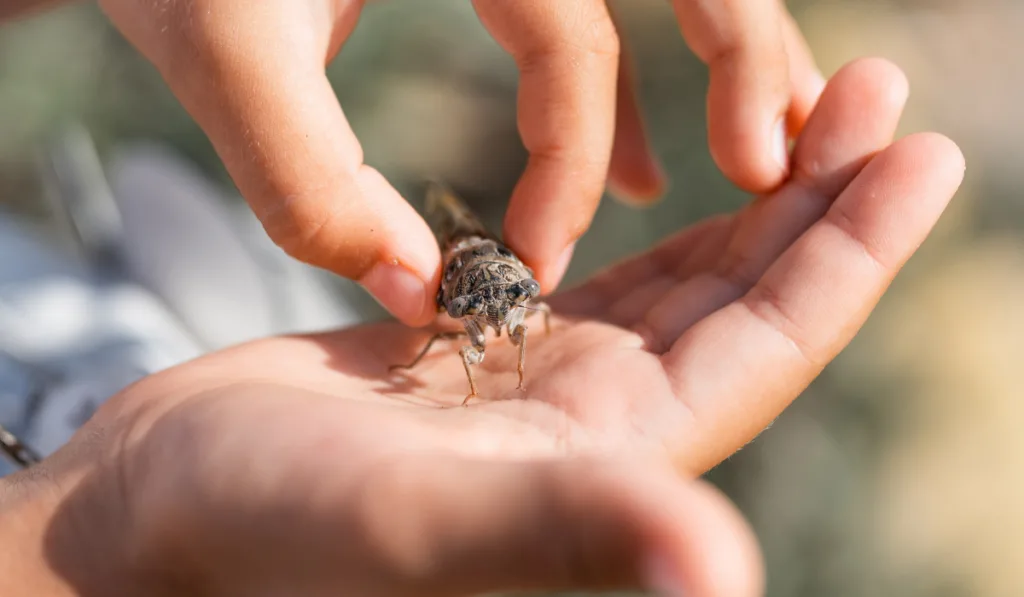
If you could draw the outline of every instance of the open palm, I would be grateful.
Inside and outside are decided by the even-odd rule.
[[[951,142],[935,134],[914,135],[890,145],[908,91],[902,73],[884,61],[862,59],[834,76],[797,142],[789,182],[735,214],[710,219],[552,299],[552,334],[544,335],[540,317],[531,317],[524,392],[516,390],[516,350],[505,338],[489,339],[486,361],[475,369],[481,397],[460,408],[469,386],[455,344],[439,342],[413,370],[389,374],[389,366],[410,361],[431,333],[385,322],[321,335],[269,339],[237,347],[152,377],[108,403],[78,437],[117,436],[108,446],[135,530],[159,547],[159,561],[195,562],[204,583],[272,583],[271,570],[294,567],[288,594],[339,584],[362,594],[430,594],[511,587],[616,586],[636,580],[638,561],[654,552],[682,575],[692,594],[749,595],[759,583],[750,557],[733,565],[745,579],[731,585],[692,559],[738,553],[720,526],[737,525],[720,503],[692,488],[676,487],[657,471],[667,464],[692,477],[715,465],[762,431],[851,339],[902,264],[922,242],[962,180],[963,158]],[[580,458],[632,461],[625,469],[580,468]],[[573,525],[585,519],[603,529],[582,540]],[[551,554],[575,553],[568,565]],[[587,505],[583,514],[566,504]]]

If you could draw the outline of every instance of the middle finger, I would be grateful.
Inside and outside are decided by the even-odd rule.
[[[512,196],[505,219],[505,236],[511,246],[535,271],[544,293],[550,292],[564,275],[575,242],[590,225],[605,186],[615,128],[616,84],[620,42],[603,0],[556,2],[548,0],[474,0],[474,5],[481,20],[498,42],[514,57],[521,74],[518,113],[519,132],[530,155],[527,167]]]

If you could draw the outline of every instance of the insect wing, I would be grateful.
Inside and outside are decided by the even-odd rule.
[[[497,240],[467,206],[449,187],[438,182],[430,182],[427,189],[425,207],[427,219],[437,238],[440,245],[446,247],[466,237],[479,237]]]

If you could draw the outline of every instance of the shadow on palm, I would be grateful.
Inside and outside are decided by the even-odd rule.
[[[841,70],[830,83],[794,148],[792,176],[777,192],[758,198],[736,214],[710,219],[684,231],[649,252],[615,266],[578,287],[551,297],[552,332],[546,336],[540,316],[530,317],[524,391],[517,391],[516,351],[506,338],[489,334],[485,361],[474,369],[481,394],[464,408],[457,408],[469,391],[458,349],[464,340],[439,341],[414,369],[389,373],[389,366],[409,363],[435,330],[413,330],[391,322],[302,339],[325,353],[327,368],[305,378],[332,377],[328,392],[400,407],[439,426],[440,434],[469,429],[481,436],[469,442],[448,438],[466,449],[541,438],[542,451],[649,448],[668,452],[677,465],[694,472],[706,470],[753,438],[784,409],[852,338],[895,274],[928,233],[960,182],[963,160],[953,143],[935,134],[915,135],[890,145],[907,94],[906,81],[896,67],[879,60],[860,60]],[[281,344],[281,361],[305,372],[297,352]]]
[[[434,331],[381,322],[326,334],[268,339],[205,357],[206,366],[185,367],[161,377],[175,388],[181,400],[150,401],[154,423],[171,408],[177,416],[163,420],[166,432],[215,440],[204,449],[220,449],[228,429],[244,443],[263,436],[266,450],[282,450],[301,433],[305,443],[346,444],[345,450],[447,450],[473,456],[510,457],[641,450],[670,459],[684,473],[702,473],[751,440],[795,398],[855,334],[897,271],[924,239],[962,180],[964,159],[951,141],[935,134],[916,135],[891,143],[907,92],[906,81],[897,68],[881,60],[861,60],[846,67],[833,77],[792,152],[793,171],[787,183],[770,195],[757,198],[738,213],[709,219],[549,300],[554,311],[551,334],[545,336],[541,316],[529,318],[524,392],[517,390],[517,351],[506,338],[489,335],[485,361],[474,369],[481,397],[460,408],[469,388],[458,349],[464,340],[438,342],[413,370],[389,372],[391,366],[409,363]],[[192,408],[176,409],[182,399]]]

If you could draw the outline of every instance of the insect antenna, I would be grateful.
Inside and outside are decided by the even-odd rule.
[[[525,305],[521,305],[516,306],[519,308],[532,311],[541,312],[544,310],[536,307],[534,307]]]

